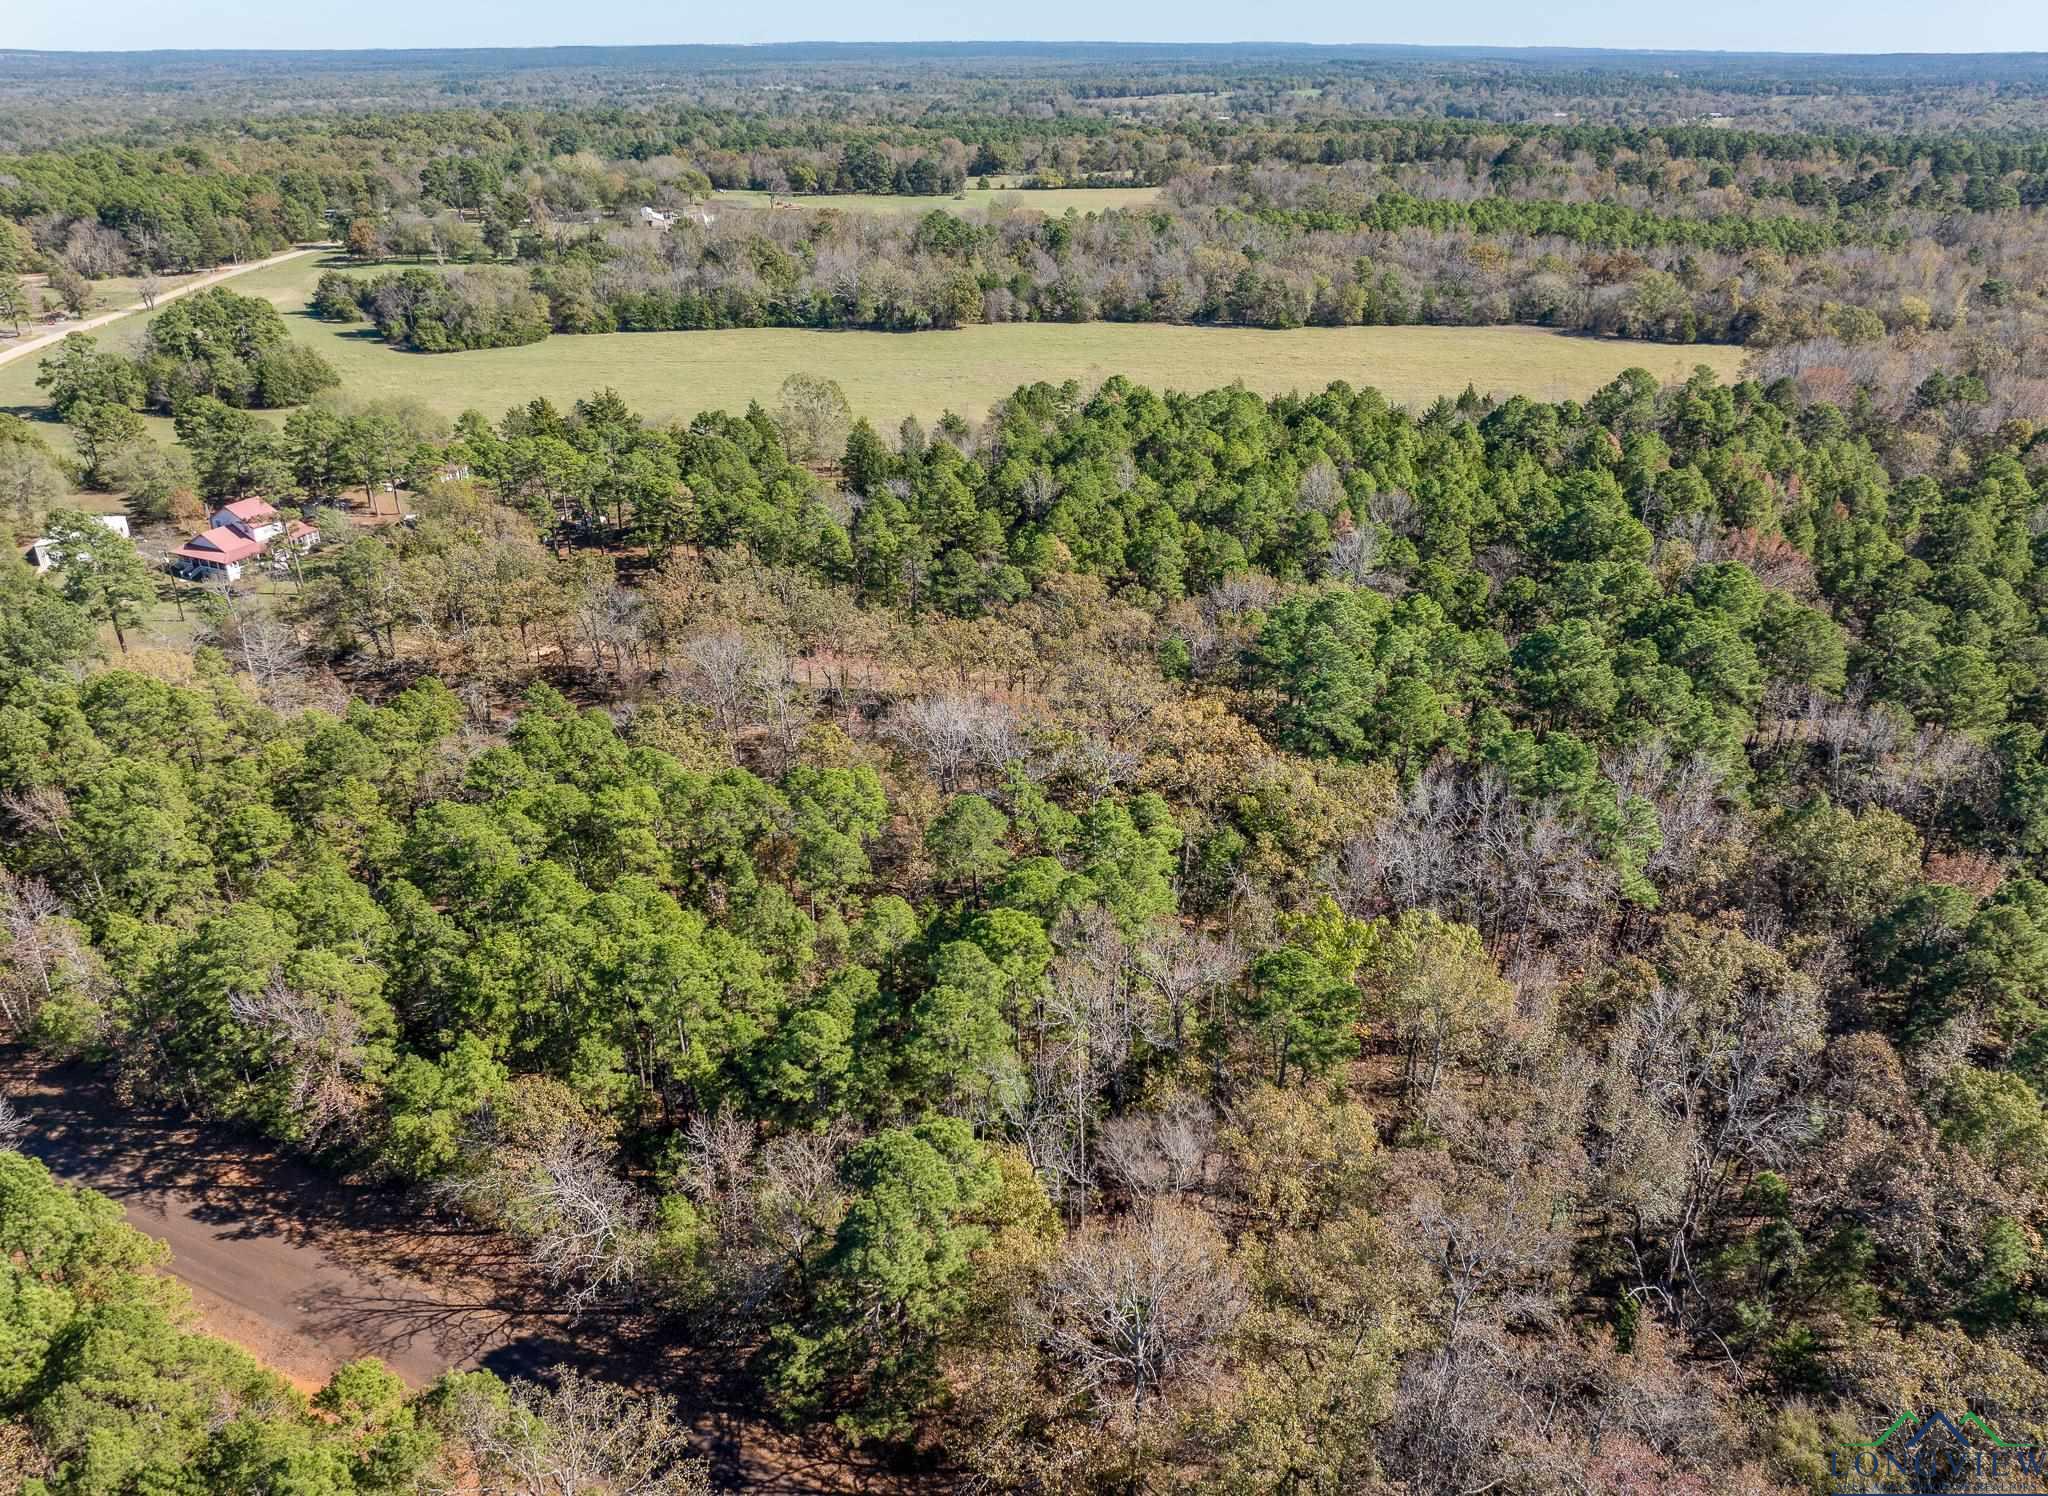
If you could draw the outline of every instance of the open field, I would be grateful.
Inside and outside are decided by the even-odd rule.
[[[93,298],[87,316],[115,308],[126,307],[139,299],[140,276],[128,275],[101,278],[90,282]],[[48,277],[41,274],[23,275],[24,288],[29,292],[32,302],[56,300],[56,293],[48,288]],[[160,289],[167,292],[193,278],[198,273],[166,273],[159,277]],[[6,340],[0,340],[0,348],[4,348]]]
[[[602,387],[614,387],[632,407],[657,420],[684,419],[706,408],[742,409],[751,398],[772,404],[786,375],[802,370],[839,381],[856,413],[891,425],[907,413],[929,419],[949,408],[974,417],[1022,383],[1124,374],[1151,386],[1197,391],[1240,380],[1261,393],[1316,389],[1337,378],[1378,387],[1397,402],[1425,401],[1474,383],[1483,391],[1561,398],[1583,396],[1634,363],[1664,378],[1681,376],[1702,360],[1729,374],[1740,367],[1742,350],[1602,342],[1525,329],[1323,328],[1288,332],[1124,324],[1006,324],[919,335],[774,329],[553,338],[524,348],[441,355],[397,354],[366,334],[350,335],[308,318],[294,318],[292,333],[330,358],[350,391],[411,394],[448,417],[473,406],[492,416],[539,393],[563,404]]]
[[[114,330],[142,311],[139,298],[103,305],[97,300],[82,318],[67,318],[54,323],[39,321],[0,341],[0,365],[12,365],[40,359],[49,347],[74,334]],[[188,293],[320,252],[318,246],[287,250],[257,261],[226,265],[162,284],[155,310]],[[130,346],[140,335],[141,322],[137,322],[126,332]],[[101,287],[123,285],[118,279],[94,283]]]
[[[1481,391],[1553,399],[1582,397],[1633,364],[1663,379],[1682,377],[1700,362],[1731,378],[1742,366],[1743,349],[1719,345],[1663,345],[1566,336],[1531,328],[1319,328],[1290,331],[1111,323],[994,325],[916,334],[771,329],[553,337],[528,347],[453,354],[414,355],[387,348],[367,327],[326,323],[303,313],[322,258],[310,256],[249,272],[232,283],[238,292],[268,296],[282,309],[293,339],[318,349],[342,374],[344,391],[360,395],[409,395],[449,418],[472,406],[492,417],[539,394],[564,404],[608,385],[655,421],[681,420],[708,408],[742,409],[751,398],[772,404],[783,379],[800,369],[839,381],[856,413],[892,425],[907,413],[929,420],[948,408],[975,417],[1023,382],[1100,379],[1117,372],[1154,387],[1197,391],[1238,381],[1263,394],[1316,389],[1336,379],[1377,387],[1397,402],[1416,403],[1475,384]],[[0,368],[0,408],[30,415],[44,408],[33,358]],[[102,328],[98,335],[111,348],[134,347],[148,319],[138,313]],[[65,427],[43,427],[52,444],[69,445]],[[169,421],[157,420],[159,436],[170,441]]]
[[[1001,207],[1016,207],[1058,216],[1071,209],[1083,214],[1144,207],[1156,201],[1163,189],[1156,186],[1025,190],[1000,187],[967,187],[961,194],[918,196],[861,194],[784,196],[775,201],[808,210],[826,209],[873,214],[922,214],[936,207],[955,212]],[[736,190],[717,193],[709,200],[712,207],[723,205],[764,207],[770,204],[770,193]]]

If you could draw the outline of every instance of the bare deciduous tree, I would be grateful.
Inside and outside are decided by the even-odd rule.
[[[588,1133],[567,1132],[537,1159],[530,1177],[530,1193],[524,1204],[531,1227],[532,1261],[551,1282],[567,1288],[570,1305],[579,1308],[633,1283],[646,1263],[645,1205],[636,1191],[612,1169],[606,1150]]]
[[[1354,585],[1368,585],[1375,575],[1375,566],[1379,551],[1379,532],[1376,527],[1355,527],[1341,532],[1331,541],[1327,560],[1329,576]]]
[[[100,278],[121,274],[129,265],[129,245],[119,232],[92,221],[81,219],[73,223],[65,241],[63,256],[77,272],[89,278]]]
[[[763,1144],[757,1126],[729,1107],[693,1118],[683,1132],[683,1160],[676,1183],[697,1208],[716,1241],[708,1265],[716,1287],[711,1299],[722,1316],[743,1321],[767,1303],[816,1242],[837,1224],[844,1193],[838,1166],[859,1135],[843,1118],[819,1132],[787,1133]]]
[[[1245,968],[1247,958],[1234,942],[1187,929],[1176,923],[1149,932],[1139,951],[1140,970],[1159,1000],[1148,1016],[1144,1037],[1155,1048],[1177,1052],[1185,1049],[1193,1017],[1211,1017],[1217,1000],[1234,984]]]
[[[1411,535],[1416,522],[1414,500],[1404,491],[1392,490],[1374,494],[1367,500],[1367,512],[1371,519],[1392,534]]]
[[[1300,477],[1298,492],[1303,507],[1326,516],[1333,516],[1345,495],[1342,481],[1335,467],[1328,459],[1319,457]]]
[[[1198,600],[1204,620],[1213,624],[1220,617],[1242,614],[1270,606],[1279,596],[1279,585],[1270,577],[1260,572],[1242,572],[1225,578]]]
[[[479,1488],[496,1496],[705,1496],[711,1490],[707,1463],[695,1455],[691,1435],[667,1400],[590,1378],[570,1367],[551,1388],[532,1381],[514,1381],[500,1398],[476,1383],[459,1383],[444,1416],[450,1429],[474,1461]]]
[[[1014,712],[999,703],[965,695],[947,694],[914,699],[899,706],[889,722],[890,735],[920,757],[942,788],[950,792],[958,787],[970,769],[993,771],[1022,754],[1021,726]]]
[[[1556,1319],[1550,1280],[1569,1243],[1552,1221],[1552,1198],[1529,1177],[1513,1177],[1476,1183],[1472,1196],[1453,1200],[1427,1193],[1411,1203],[1404,1223],[1412,1246],[1438,1277],[1438,1346],[1410,1361],[1396,1392],[1396,1411],[1384,1449],[1394,1472],[1414,1490],[1441,1493],[1487,1489],[1500,1443],[1486,1434],[1500,1426],[1499,1409],[1513,1398],[1522,1371],[1515,1331],[1547,1326]]]
[[[439,1181],[437,1192],[456,1207],[525,1241],[530,1265],[555,1288],[572,1311],[580,1311],[608,1297],[616,1298],[637,1285],[647,1267],[652,1246],[647,1207],[639,1192],[612,1167],[609,1147],[582,1122],[569,1121],[553,1127],[537,1141],[521,1145],[505,1140],[492,1113],[480,1115],[463,1151],[481,1164]]]
[[[229,616],[218,638],[236,668],[250,677],[261,697],[272,706],[283,706],[299,697],[304,685],[306,653],[294,629],[271,613],[253,611]]]
[[[27,1118],[19,1112],[5,1095],[0,1095],[0,1148],[19,1149],[32,1131]]]
[[[1060,492],[1060,486],[1051,471],[1041,465],[1026,476],[1020,488],[1020,494],[1027,513],[1034,519],[1042,517],[1049,511]]]
[[[756,688],[759,700],[759,714],[767,729],[772,751],[769,769],[778,778],[796,761],[800,739],[815,715],[810,690],[796,677],[795,664],[788,651],[777,645],[760,650],[756,662]]]
[[[61,787],[38,785],[0,795],[0,808],[4,808],[11,819],[29,833],[61,837],[72,812]]]
[[[679,695],[709,712],[713,730],[736,757],[741,738],[753,727],[766,725],[774,761],[770,768],[779,775],[794,759],[800,737],[815,715],[810,690],[798,679],[794,661],[783,646],[730,631],[696,637],[683,646],[675,674]]]
[[[1708,1224],[1731,1169],[1781,1167],[1811,1135],[1812,1121],[1804,1097],[1814,1061],[1822,1049],[1823,1014],[1816,988],[1765,947],[1734,932],[1675,935],[1680,970],[1673,981],[1659,982],[1616,1029],[1602,1083],[1605,1110],[1593,1135],[1614,1162],[1646,1150],[1656,1158],[1662,1184],[1645,1190],[1615,1180],[1606,1187],[1629,1202],[1634,1218],[1632,1237],[1644,1278],[1676,1302],[1701,1292],[1691,1259],[1691,1246]],[[1613,1147],[1623,1133],[1632,1136],[1627,1148]]]
[[[57,969],[63,954],[49,929],[49,921],[61,911],[61,902],[40,879],[23,878],[0,869],[0,931],[7,941],[0,953],[0,1016],[15,1033],[23,1032],[33,1021],[38,1008],[54,993]]]
[[[746,727],[751,723],[759,691],[759,665],[756,646],[746,637],[734,631],[697,637],[684,644],[679,674],[681,691],[685,698],[710,712],[714,731],[731,750]]]
[[[1675,764],[1663,738],[1653,736],[1608,757],[1602,766],[1621,798],[1641,797],[1656,810],[1661,842],[1645,863],[1645,872],[1655,881],[1666,882],[1684,877],[1712,842],[1723,833],[1728,817],[1722,803],[1723,770],[1702,752]]]
[[[275,977],[258,993],[231,993],[228,1008],[238,1024],[270,1039],[274,1073],[283,1087],[283,1106],[296,1123],[301,1139],[311,1147],[351,1132],[361,1123],[371,1101],[364,1071],[365,1049],[360,1020],[353,1007],[343,997],[321,999],[296,989]]]
[[[645,597],[639,590],[622,586],[614,580],[591,590],[578,607],[575,621],[578,634],[590,651],[594,668],[605,669],[608,656],[611,668],[623,679],[630,681],[636,673],[644,630]]]
[[[1098,1154],[1103,1172],[1136,1195],[1181,1193],[1195,1188],[1202,1182],[1214,1146],[1216,1120],[1207,1104],[1195,1098],[1177,1097],[1158,1113],[1134,1113],[1106,1120],[1099,1133]]]
[[[88,1011],[100,1015],[91,1021],[104,1023],[105,978],[79,926],[64,917],[63,902],[43,881],[0,870],[0,1023],[17,1035],[27,1032],[47,1003],[67,992],[92,998]]]
[[[1166,1399],[1175,1383],[1200,1376],[1245,1314],[1247,1296],[1223,1238],[1200,1210],[1161,1200],[1145,1208],[1136,1219],[1110,1228],[1087,1228],[1070,1238],[1027,1313],[1028,1325],[1050,1359],[1064,1368],[1105,1413],[1117,1408],[1139,1413],[1151,1402]]]

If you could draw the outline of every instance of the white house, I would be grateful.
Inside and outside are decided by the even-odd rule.
[[[179,574],[203,582],[239,582],[246,568],[259,562],[267,553],[273,557],[272,569],[282,569],[284,551],[303,553],[316,549],[322,538],[317,527],[296,518],[287,522],[269,503],[252,497],[226,505],[211,516],[211,527],[171,553],[171,568]]]
[[[244,565],[254,561],[264,553],[266,544],[225,525],[218,525],[194,537],[185,545],[172,552],[174,568],[194,580],[231,582],[240,580]]]
[[[642,226],[662,230],[670,229],[674,221],[673,215],[663,212],[648,205],[642,205],[639,210],[639,220]]]
[[[317,527],[301,520],[292,520],[286,527],[282,536],[271,545],[271,553],[282,560],[282,552],[291,551],[303,554],[314,550],[320,544],[321,534]]]
[[[23,556],[28,565],[39,575],[45,573],[58,563],[59,558],[52,548],[52,540],[48,537],[37,537],[24,549]],[[112,514],[94,516],[108,530],[127,539],[131,533],[126,515]]]
[[[265,544],[285,531],[285,524],[274,508],[261,498],[246,498],[226,505],[212,514],[209,521],[212,527],[230,529],[259,544]]]

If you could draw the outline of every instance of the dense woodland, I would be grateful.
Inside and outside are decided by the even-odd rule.
[[[24,146],[127,132],[176,134],[218,120],[275,120],[380,107],[396,96],[438,111],[478,106],[639,108],[682,102],[772,119],[825,117],[850,108],[897,124],[957,112],[1029,123],[1057,110],[1091,122],[1118,122],[1133,114],[1176,122],[1212,121],[1223,109],[1285,123],[1301,118],[1459,119],[1509,123],[1562,115],[1623,128],[1716,119],[1762,129],[1926,131],[2039,128],[2048,74],[2040,54],[1853,55],[1721,54],[1555,48],[973,42],[904,44],[831,43],[347,52],[9,53],[0,58],[0,129]]]
[[[633,298],[699,296],[707,324],[817,318],[841,285],[952,284],[955,318],[1045,314],[1070,280],[1116,316],[1188,276],[1175,319],[1290,325],[1398,293],[1408,320],[1516,320],[1756,346],[1743,380],[1620,378],[1582,403],[1460,396],[1405,410],[1360,383],[1283,397],[1149,390],[1124,379],[1023,387],[984,416],[876,429],[828,382],[793,376],[776,405],[650,424],[609,391],[440,422],[295,358],[268,304],[221,289],[174,303],[133,358],[73,338],[42,369],[87,481],[168,507],[258,493],[337,536],[272,595],[192,594],[192,648],[143,636],[160,585],[137,550],[71,508],[35,422],[0,420],[0,498],[52,537],[52,571],[0,564],[0,1028],[46,1056],[100,1062],[126,1096],[211,1118],[517,1245],[523,1276],[600,1340],[631,1316],[828,1461],[849,1447],[936,1490],[1759,1495],[1840,1489],[1829,1460],[1910,1410],[1972,1411],[2015,1445],[2048,1441],[2048,447],[2037,136],[1943,132],[1971,95],[1927,84],[1910,136],[1868,123],[1845,93],[1831,134],[1385,121],[1028,119],[1015,80],[951,154],[886,97],[858,127],[807,104],[765,113],[748,173],[853,156],[852,129],[899,165],[1035,140],[1189,146],[1157,209],[1090,216],[741,210],[657,235],[600,224],[540,235],[534,205],[571,178],[623,207],[726,167],[659,134],[709,120],[591,108],[577,137],[536,149],[522,110],[305,114],[247,124],[237,172],[388,126],[387,159],[351,198],[313,167],[302,206],[420,264],[336,272],[315,307],[424,350],[629,326]],[[416,1395],[357,1365],[308,1402],[187,1322],[114,1211],[0,1151],[0,1468],[42,1492],[552,1490],[535,1465],[579,1455],[597,1491],[699,1490],[665,1387],[450,1378]],[[94,181],[160,189],[92,146],[55,142],[82,195],[8,208],[44,257],[107,219]],[[390,488],[412,521],[358,532],[334,506]],[[1231,310],[1245,274],[1295,320]],[[1588,67],[1630,109],[1663,85]],[[174,416],[177,450],[137,441],[144,408]],[[1078,153],[1061,171],[1146,171]]]
[[[634,96],[579,107],[515,104],[194,120],[174,130],[147,118],[0,159],[0,272],[49,269],[58,277],[192,270],[320,238],[342,239],[361,257],[516,264],[556,332],[763,326],[947,327],[980,320],[1142,320],[1255,325],[1520,322],[1631,336],[1778,344],[1823,335],[1863,342],[1890,330],[2039,313],[2039,206],[2048,199],[2048,147],[2034,128],[1962,128],[1934,113],[1888,130],[1841,106],[1820,131],[1789,132],[1773,117],[1713,111],[1616,119],[1577,107],[1478,112],[1481,84],[1452,62],[1436,107],[1363,109],[1336,77],[1290,88],[1122,86],[1112,74],[1060,87],[1042,105],[1026,77],[974,90],[939,66],[917,87],[867,94],[764,81],[740,98]],[[404,346],[433,351],[531,340],[533,304],[509,276],[467,272],[422,324],[407,277],[391,276],[358,307]],[[1031,212],[1033,186],[1167,185],[1153,210],[1068,217]],[[798,208],[722,207],[666,236],[625,231],[642,205],[673,211],[728,188],[783,194]],[[938,216],[893,218],[830,212],[835,194],[929,195]],[[977,181],[1024,187],[998,217],[954,205],[952,193]],[[1653,93],[1669,79],[1591,70],[1604,91]],[[1803,85],[1844,107],[1847,80]],[[2019,78],[2001,96],[2029,97]]]
[[[1390,176],[1371,169],[1264,166],[1178,176],[1156,207],[1054,215],[1032,212],[1027,191],[988,214],[948,211],[879,217],[829,208],[723,209],[663,233],[604,226],[518,240],[520,265],[329,274],[314,309],[338,321],[370,320],[388,341],[418,352],[515,345],[547,334],[782,326],[913,331],[1003,321],[1135,321],[1263,327],[1523,324],[1650,340],[1779,346],[1821,339],[1855,345],[1965,329],[1981,341],[2029,339],[2043,315],[2040,210],[1875,212],[1857,222],[1760,211],[1752,198],[1730,213],[1698,213],[1712,189],[1692,195],[1679,215],[1588,197],[1519,197],[1472,178],[1463,162],[1446,172]],[[491,259],[472,227],[448,218],[400,220],[386,237],[365,235],[365,254]]]
[[[1934,391],[1917,433],[1771,384],[1626,378],[1583,406],[1465,401],[1410,415],[1341,385],[1310,399],[1027,388],[980,426],[847,430],[826,393],[657,432],[608,397],[466,421],[439,454],[475,474],[423,492],[418,527],[355,538],[320,562],[283,618],[224,603],[198,656],[75,670],[122,586],[110,547],[47,582],[12,574],[0,751],[9,833],[10,1021],[50,1051],[114,1057],[126,1084],[388,1179],[519,1236],[562,1296],[639,1305],[749,1369],[776,1417],[941,1450],[955,1469],[1009,1489],[1123,1485],[1192,1466],[1221,1487],[1466,1489],[1557,1463],[1598,1482],[1603,1460],[1753,1488],[1816,1481],[1821,1450],[1899,1402],[1970,1403],[2031,1437],[2048,1419],[2039,1340],[2048,933],[2041,446],[2023,421],[1948,427]],[[559,540],[597,532],[638,542],[637,572]],[[351,701],[320,661],[368,664],[386,687]],[[1524,1397],[1552,1410],[1526,1429],[1484,1411]],[[1933,471],[1905,473],[1889,447],[1937,441]],[[832,487],[804,465],[844,430]]]

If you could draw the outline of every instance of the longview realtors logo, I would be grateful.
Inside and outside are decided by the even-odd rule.
[[[1984,1417],[1969,1411],[1952,1416],[1938,1411],[1921,1415],[1908,1410],[1900,1412],[1875,1438],[1828,1451],[1830,1474],[1839,1487],[1838,1496],[1885,1496],[1894,1491],[1943,1492],[1953,1496],[2048,1496],[2048,1452],[2036,1445],[2007,1440]]]

